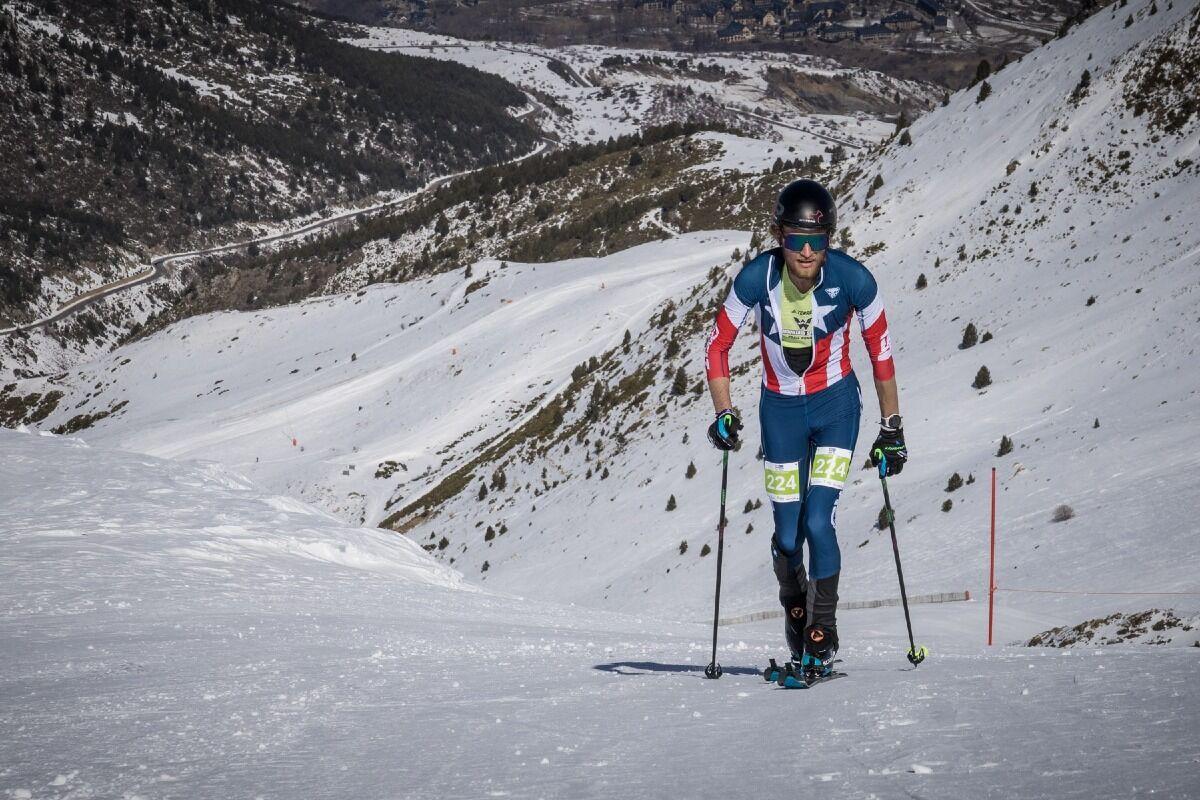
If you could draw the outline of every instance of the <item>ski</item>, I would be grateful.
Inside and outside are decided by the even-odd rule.
[[[793,689],[806,689],[826,681],[846,676],[846,673],[833,670],[833,664],[838,663],[836,659],[824,665],[801,664],[794,661],[788,661],[782,666],[777,663],[775,659],[770,658],[768,667],[764,669],[763,674],[764,682],[775,683],[782,688]]]
[[[834,671],[829,671],[831,672],[818,674],[811,677],[787,680],[780,684],[783,688],[794,689],[794,688],[805,689],[811,688],[819,684],[847,676],[847,673]]]
[[[770,683],[774,683],[778,681],[784,669],[779,666],[774,658],[770,658],[768,667],[763,672],[764,681]]]

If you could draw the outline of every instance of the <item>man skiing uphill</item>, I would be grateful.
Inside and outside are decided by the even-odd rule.
[[[762,253],[742,268],[718,314],[706,351],[707,380],[717,416],[707,433],[714,446],[725,451],[735,446],[741,423],[731,404],[728,355],[739,328],[753,309],[760,333],[763,379],[759,409],[767,493],[772,503],[775,527],[771,554],[785,616],[785,635],[793,657],[810,674],[826,674],[838,644],[836,624],[840,554],[835,532],[836,504],[850,470],[861,414],[861,392],[849,358],[850,321],[857,317],[871,360],[882,420],[879,435],[872,449],[872,464],[877,450],[885,454],[887,475],[898,474],[907,459],[886,319],[874,277],[860,262],[829,246],[836,224],[836,208],[830,193],[816,181],[798,180],[787,185],[779,195],[770,232],[780,246]],[[806,575],[802,543],[808,543],[809,561]]]

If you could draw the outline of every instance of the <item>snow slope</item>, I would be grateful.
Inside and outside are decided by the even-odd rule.
[[[1105,13],[992,77],[993,95],[980,105],[968,90],[912,126],[913,146],[893,144],[864,165],[862,183],[841,199],[857,253],[885,244],[868,262],[888,300],[912,462],[892,486],[910,593],[987,590],[988,470],[999,467],[999,634],[1006,642],[1110,613],[1173,606],[1184,616],[1200,607],[1193,569],[1198,382],[1188,318],[1200,233],[1189,221],[1198,186],[1196,169],[1177,166],[1197,148],[1196,124],[1168,137],[1148,131],[1117,91],[1162,30],[1188,31],[1183,6],[1153,14],[1140,7],[1130,29]],[[701,436],[710,414],[706,398],[670,395],[672,369],[700,379],[703,340],[697,335],[675,358],[660,358],[668,332],[648,324],[668,300],[714,308],[725,289],[705,278],[747,234],[691,234],[600,259],[535,266],[477,264],[471,280],[491,279],[468,298],[461,274],[248,315],[225,314],[191,320],[67,376],[67,399],[46,425],[62,424],[81,404],[92,410],[130,403],[84,435],[91,441],[163,456],[218,459],[278,491],[302,497],[351,522],[376,522],[415,499],[566,385],[571,368],[617,344],[628,327],[635,346],[599,379],[612,385],[642,364],[655,369],[649,407],[611,409],[592,427],[596,434],[644,421],[625,446],[574,440],[535,459],[516,453],[480,470],[470,485],[406,534],[429,547],[446,539],[440,556],[490,587],[564,601],[703,619],[710,603],[713,565],[701,545],[714,543],[720,461]],[[767,509],[742,510],[762,496],[756,425],[750,424],[745,448],[731,460],[723,608],[731,614],[774,607],[774,585],[767,558],[771,521]],[[844,600],[894,597],[895,574],[886,534],[874,529],[881,497],[871,471],[856,472],[839,507]],[[735,347],[735,401],[752,418],[758,387],[756,337],[745,335]],[[1124,279],[1107,263],[1118,244],[1149,256],[1132,279]],[[1102,181],[1089,155],[1126,150],[1129,171]],[[873,433],[874,391],[866,379],[860,461]],[[957,348],[967,321],[995,338],[967,350]],[[1089,93],[1077,103],[1067,99],[1086,63],[1094,76]],[[508,488],[483,495],[493,468],[506,468]],[[994,383],[980,393],[970,386],[979,366],[988,365]],[[974,480],[951,494],[943,490],[953,472]],[[1076,513],[1068,522],[1051,522],[1056,507],[1066,504]],[[994,456],[1004,434],[1016,442],[1011,456]],[[867,185],[876,173],[884,182],[864,208]],[[1130,229],[1127,196],[1139,207],[1138,224]],[[582,402],[566,414],[569,423],[585,413]],[[912,289],[922,272],[930,288]]]
[[[473,265],[471,279],[458,271],[403,285],[376,285],[355,294],[318,298],[293,306],[253,313],[226,313],[192,318],[76,371],[69,378],[72,391],[46,427],[67,422],[81,399],[102,410],[128,404],[87,434],[86,439],[163,457],[212,459],[228,465],[277,490],[315,502],[349,521],[378,523],[386,514],[388,501],[405,499],[424,488],[430,473],[469,455],[474,447],[520,421],[544,397],[557,394],[575,366],[620,341],[627,326],[642,326],[661,303],[690,287],[709,269],[724,262],[742,235],[729,232],[707,232],[638,247],[609,257],[532,265],[484,262]],[[375,477],[376,470],[391,460],[395,481]]]
[[[1195,44],[1195,3],[1154,13],[1139,5],[1129,28],[1106,12],[992,77],[992,97],[975,105],[976,90],[965,91],[912,126],[913,146],[892,145],[863,167],[863,181],[841,201],[858,253],[874,269],[888,303],[912,462],[892,484],[909,587],[913,593],[969,590],[981,598],[987,590],[988,471],[999,469],[1000,636],[1027,639],[1048,618],[1059,624],[1158,605],[1200,606],[1193,521],[1199,508],[1192,481],[1200,452],[1193,311],[1200,231],[1192,222],[1199,189],[1196,119],[1177,134],[1163,135],[1133,115],[1120,87],[1164,30]],[[625,609],[664,607],[701,615],[710,595],[713,563],[698,552],[716,528],[719,459],[702,439],[709,404],[666,397],[649,432],[611,458],[556,451],[509,482],[535,482],[546,467],[555,485],[548,500],[460,494],[436,519],[409,532],[420,539],[454,522],[471,549],[455,561],[468,575],[486,560],[488,585]],[[762,497],[756,426],[751,423],[745,450],[730,462],[731,524],[724,585],[729,613],[773,607],[774,584],[767,561],[770,516],[765,509],[743,513],[743,503]],[[857,472],[839,506],[845,599],[893,597],[896,577],[886,535],[873,528],[882,500],[872,472]],[[735,402],[752,418],[760,368],[734,379]],[[870,444],[877,407],[867,378],[860,455]],[[471,524],[500,525],[530,533],[484,543]],[[960,351],[963,328],[971,321],[994,339]],[[757,360],[755,336],[745,335],[735,347],[734,365]],[[1127,150],[1127,170],[1106,178],[1092,156],[1114,159]],[[702,373],[700,339],[678,361],[697,379]],[[1083,69],[1091,68],[1093,88],[1077,103],[1069,99]],[[988,365],[994,383],[981,393],[970,386],[980,366]],[[571,478],[608,466],[615,477],[609,483]],[[998,442],[1006,435],[1015,439],[1015,453],[997,459]],[[1064,523],[1051,521],[1058,505],[1071,505],[1076,517]],[[954,472],[973,482],[950,494],[944,488]],[[883,174],[883,187],[862,207],[873,175]],[[1129,262],[1128,278],[1111,261]],[[923,272],[931,287],[913,289]],[[618,413],[600,427],[623,423]]]
[[[346,526],[313,509],[270,493],[216,465],[179,462],[86,446],[77,440],[0,430],[0,781],[5,798],[454,798],[763,797],[815,791],[826,797],[1194,797],[1200,715],[1192,652],[1141,647],[1122,652],[1006,648],[990,653],[960,639],[952,617],[940,621],[934,656],[914,672],[904,661],[891,610],[859,613],[867,641],[849,647],[847,677],[806,692],[788,692],[762,682],[756,670],[778,648],[773,625],[726,630],[720,657],[727,674],[717,682],[701,678],[709,647],[708,627],[570,608],[469,589],[403,539]]]
[[[890,289],[889,315],[903,349],[899,361],[918,481],[937,488],[955,471],[982,479],[991,463],[1000,467],[1001,588],[1108,592],[1200,591],[1188,565],[1198,553],[1192,533],[1199,504],[1190,480],[1199,462],[1200,376],[1195,369],[1195,275],[1200,263],[1200,229],[1194,223],[1200,176],[1200,118],[1174,133],[1161,130],[1133,112],[1133,77],[1156,60],[1165,37],[1200,53],[1200,5],[1181,2],[1152,14],[1148,2],[1102,11],[1078,28],[991,77],[992,97],[976,104],[977,90],[967,90],[912,126],[913,147],[892,145],[869,164],[851,202],[862,205],[872,176],[881,174],[884,188],[847,220],[859,248],[881,241],[887,248],[872,259]],[[938,495],[919,497],[917,560],[958,559],[979,564],[986,480],[978,482],[945,515],[935,511]],[[1200,597],[1119,598],[1052,595],[1006,596],[1013,605],[1113,611],[1178,601],[1195,610]],[[960,351],[963,327],[970,321],[994,340]],[[989,366],[993,385],[978,394],[969,385],[980,366]],[[992,458],[1001,435],[1013,436],[1017,450],[1005,459]],[[1065,524],[1049,522],[1057,505],[1070,504],[1077,516]],[[1071,98],[1086,68],[1091,86],[1081,99]],[[1195,83],[1176,86],[1175,103],[1200,90]],[[923,272],[930,286],[920,293],[911,288]],[[890,573],[882,562],[866,574]]]

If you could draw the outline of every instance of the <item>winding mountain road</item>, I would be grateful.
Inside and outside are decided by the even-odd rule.
[[[145,271],[97,287],[79,295],[49,315],[36,321],[0,330],[0,336],[33,331],[62,320],[112,295],[158,279],[166,275],[169,267],[176,262],[192,258],[228,253],[255,245],[269,245],[305,236],[313,232],[337,223],[371,214],[402,203],[421,193],[431,191],[456,178],[478,170],[468,170],[435,178],[418,190],[391,200],[334,214],[306,224],[298,228],[264,236],[211,247],[162,255],[153,258]],[[556,142],[543,137],[542,142],[532,151],[507,163],[511,163],[532,157],[557,146]],[[532,108],[515,115],[519,118],[533,112],[541,104],[531,98]]]
[[[1023,22],[999,17],[989,11],[973,0],[963,0],[963,4],[971,10],[980,23],[1000,28],[1019,34],[1034,34],[1053,38],[1057,32],[1057,26],[1029,21]]]

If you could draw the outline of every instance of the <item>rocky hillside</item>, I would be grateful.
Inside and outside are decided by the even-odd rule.
[[[328,24],[260,0],[183,0],[102,4],[70,0],[0,4],[0,145],[9,156],[0,166],[0,328],[35,318],[79,290],[128,273],[151,251],[178,249],[240,224],[276,221],[383,190],[415,187],[436,175],[504,160],[533,148],[536,132],[512,114],[528,103],[523,93],[503,79],[449,62],[365,50],[340,43]]]

